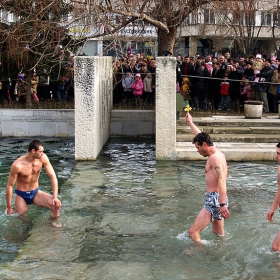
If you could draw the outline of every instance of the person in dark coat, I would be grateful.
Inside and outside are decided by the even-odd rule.
[[[181,67],[181,75],[183,76],[192,75],[194,71],[194,67],[193,64],[190,63],[190,58],[189,56],[185,56],[183,61],[180,67]],[[180,84],[182,81],[181,79]]]
[[[265,102],[264,103],[263,106],[263,110],[266,114],[267,113],[269,112],[269,108],[267,96],[267,93],[269,89],[269,83],[265,83],[268,82],[270,82],[273,75],[274,70],[270,65],[270,60],[268,59],[266,59],[264,63],[264,67],[260,70],[260,73],[256,74],[256,77],[260,78],[258,82],[254,84],[254,89],[256,93],[256,100]]]
[[[209,100],[209,96],[208,92],[209,88],[208,83],[209,85],[209,80],[210,74],[207,68],[206,69],[206,65],[205,61],[201,62],[197,59],[193,76],[197,76],[191,80],[193,80],[192,87],[192,96],[195,100],[197,104],[196,105],[199,109],[203,110],[203,109],[207,110],[208,108]]]
[[[220,94],[220,84],[223,78],[223,74],[224,74],[223,70],[220,69],[220,65],[219,62],[214,62],[213,64],[213,68],[212,75],[209,81],[209,88],[211,89],[209,97],[212,103],[213,108],[216,110],[218,110],[220,106],[221,97]]]

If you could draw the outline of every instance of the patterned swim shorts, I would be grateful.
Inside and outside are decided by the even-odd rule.
[[[207,211],[211,213],[211,222],[213,222],[215,220],[222,220],[223,218],[220,213],[220,208],[219,203],[220,205],[219,198],[219,192],[207,192],[206,195],[205,204],[204,202],[204,207]],[[226,198],[226,206],[228,206],[228,198]]]

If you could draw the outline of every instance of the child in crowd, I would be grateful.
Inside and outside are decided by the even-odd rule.
[[[212,76],[213,68],[211,60],[210,62],[208,62],[206,63],[206,67],[210,74],[210,76]]]
[[[151,101],[153,98],[153,94],[155,86],[154,84],[154,80],[151,73],[149,72],[147,72],[147,74],[143,81],[144,87],[144,99],[148,100],[146,101]]]
[[[254,79],[254,69],[252,68],[252,64],[251,62],[247,62],[246,66],[244,70],[244,76],[246,76],[249,81],[253,81]]]
[[[132,98],[132,85],[134,81],[134,78],[132,76],[130,71],[127,71],[127,72],[123,79],[122,78],[123,93],[123,97],[126,98]]]
[[[37,89],[39,81],[39,78],[35,72],[34,73],[31,79],[31,100],[35,102],[39,102],[39,99],[37,95]]]
[[[256,75],[260,73],[260,71],[263,67],[263,60],[260,58],[262,58],[261,54],[257,54],[256,56],[256,60],[253,62],[253,66],[252,67],[254,71],[255,76],[255,80],[253,81],[257,82],[259,81],[259,77],[256,77]]]
[[[252,100],[252,91],[250,83],[248,79],[245,79],[243,82],[243,89],[240,94],[241,96],[245,95],[247,99],[248,100]]]
[[[230,84],[228,80],[228,76],[225,72],[223,82],[221,82],[220,87],[221,103],[220,110],[224,110],[225,105],[227,109],[227,110],[231,110],[230,97]]]
[[[181,86],[181,90],[180,92],[184,99],[183,106],[184,109],[188,104],[189,106],[189,102],[191,99],[190,92],[190,88],[191,84],[189,78],[185,77],[184,77],[181,84],[182,84]]]
[[[143,90],[144,86],[142,81],[141,76],[140,74],[136,74],[135,77],[135,79],[132,85],[133,95],[136,96],[142,96],[143,92]]]

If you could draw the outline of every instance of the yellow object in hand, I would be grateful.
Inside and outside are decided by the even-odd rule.
[[[184,112],[185,110],[188,114],[192,109],[192,106],[191,108],[189,104],[185,107]]]

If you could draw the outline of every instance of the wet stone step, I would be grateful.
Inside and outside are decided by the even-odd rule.
[[[275,116],[273,118],[251,119],[245,119],[244,117],[240,118],[231,118],[233,119],[227,118],[225,119],[217,117],[213,118],[212,117],[206,118],[194,118],[194,120],[195,124],[199,127],[204,126],[219,127],[269,127],[267,126],[274,127],[279,127],[280,121],[279,117]],[[177,122],[177,126],[186,126],[185,118],[180,118]]]
[[[241,142],[250,143],[278,143],[279,141],[279,134],[218,134],[212,133],[214,134],[209,133],[214,143],[217,142],[228,142],[243,143]],[[177,142],[192,142],[194,136],[191,134],[177,134],[176,139]]]
[[[268,127],[255,127],[257,126],[251,127],[223,127],[225,126],[218,127],[200,126],[201,131],[205,132],[209,134],[267,134],[275,134],[279,135],[280,133],[280,125],[276,126],[278,127],[273,127],[269,125]],[[177,134],[192,134],[191,130],[188,126],[184,125],[178,125],[177,128]]]

